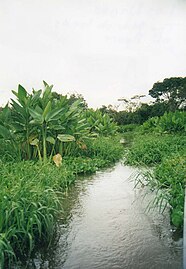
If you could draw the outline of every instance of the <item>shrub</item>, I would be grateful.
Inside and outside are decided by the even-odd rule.
[[[158,127],[162,133],[163,132],[174,133],[186,131],[186,112],[178,111],[174,112],[171,112],[167,113],[167,112],[161,117],[160,118],[158,123]]]
[[[175,136],[171,135],[160,135],[156,134],[158,135],[140,135],[136,136],[131,147],[126,154],[126,158],[125,162],[128,164],[135,165],[154,165],[161,162],[163,158],[168,156],[169,155],[173,154],[178,151],[181,151],[186,143],[186,137],[184,136],[179,135]]]
[[[121,125],[119,126],[119,130],[118,130],[120,133],[131,132],[136,130],[139,126],[138,124],[129,124],[125,125]]]

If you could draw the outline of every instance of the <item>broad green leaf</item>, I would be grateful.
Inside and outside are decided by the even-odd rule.
[[[75,141],[75,137],[71,135],[65,134],[60,134],[56,137],[62,142],[70,142]]]
[[[37,146],[39,144],[39,140],[37,138],[33,140],[30,142],[30,145]]]
[[[49,101],[46,106],[43,113],[43,118],[45,119],[47,115],[51,110],[51,101]]]
[[[14,90],[12,90],[12,93],[17,97],[18,97],[18,93]]]
[[[21,101],[24,101],[27,95],[27,91],[23,88],[25,87],[22,87],[19,83],[18,88],[18,96]]]
[[[8,129],[5,127],[1,125],[0,126],[0,136],[1,136],[6,139],[9,139],[11,137],[11,133],[10,133],[9,129]]]
[[[50,121],[59,119],[61,115],[61,113],[64,109],[65,108],[58,109],[60,108],[55,108],[57,109],[54,109],[47,114],[45,118],[46,122],[49,122]]]
[[[36,110],[29,108],[30,115],[34,118],[33,119],[37,121],[42,123],[43,122],[43,118],[41,114],[36,111]]]
[[[46,141],[52,144],[55,144],[55,139],[52,137],[50,136],[46,138]]]

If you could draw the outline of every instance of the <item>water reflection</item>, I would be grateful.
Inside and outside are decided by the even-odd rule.
[[[122,269],[126,268],[129,269],[182,269],[182,241],[173,241],[171,228],[169,222],[168,214],[162,216],[155,211],[148,213],[144,210],[150,197],[143,198],[143,192],[146,190],[134,190],[134,182],[128,180],[132,173],[134,173],[134,169],[123,165],[119,163],[113,169],[109,169],[103,172],[99,172],[95,175],[89,178],[80,180],[69,190],[68,195],[64,200],[64,218],[60,226],[59,233],[60,236],[57,244],[52,246],[51,250],[47,253],[39,254],[33,261],[35,265],[30,265],[29,268],[68,269],[115,269],[113,268]]]

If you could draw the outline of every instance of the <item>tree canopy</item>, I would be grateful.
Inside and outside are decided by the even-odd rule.
[[[165,102],[168,104],[169,110],[173,111],[181,107],[184,108],[186,105],[186,77],[173,77],[169,78],[165,78],[162,82],[155,82],[152,88],[149,92],[149,95],[156,99],[156,102]]]

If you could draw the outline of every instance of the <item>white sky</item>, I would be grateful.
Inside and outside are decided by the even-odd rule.
[[[29,90],[33,87],[37,89],[42,87],[42,80],[46,80],[50,84],[54,84],[54,88],[58,93],[77,92],[82,94],[90,106],[98,108],[102,105],[115,104],[119,97],[130,97],[136,94],[147,94],[153,83],[166,77],[177,76],[186,76],[186,0],[0,0],[0,105],[5,104],[11,96],[11,90],[16,89],[19,83]]]

